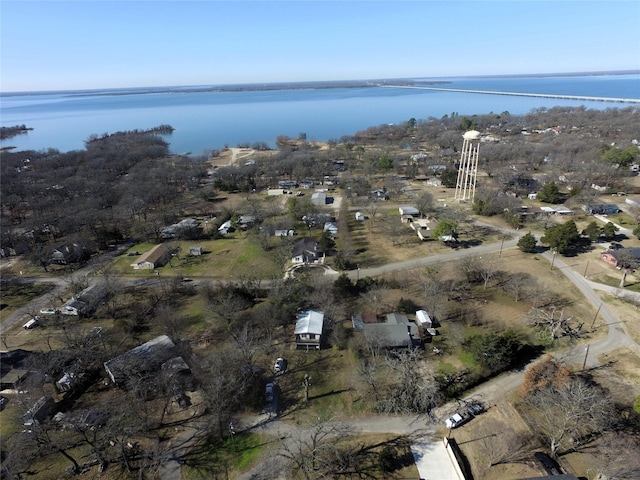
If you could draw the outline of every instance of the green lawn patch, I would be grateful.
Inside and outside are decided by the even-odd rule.
[[[210,438],[194,446],[186,456],[183,466],[183,479],[188,480],[208,480],[214,478],[226,478],[235,477],[234,473],[239,473],[251,467],[261,452],[272,440],[262,435],[250,433],[238,433],[232,437],[230,436],[224,439],[216,438]]]
[[[0,311],[0,320],[4,320],[19,308],[27,304],[34,299],[45,294],[53,289],[54,285],[50,284],[13,282],[9,281],[2,281],[0,285],[1,294],[0,299],[1,308]]]

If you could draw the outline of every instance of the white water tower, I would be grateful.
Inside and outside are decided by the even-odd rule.
[[[480,132],[473,130],[469,130],[463,136],[463,144],[455,191],[455,199],[461,201],[473,200],[475,195],[476,183],[478,164],[480,137]]]

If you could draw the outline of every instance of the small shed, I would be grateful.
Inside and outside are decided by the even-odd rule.
[[[400,206],[399,208],[399,212],[401,216],[407,215],[414,216],[418,216],[420,213],[418,209],[416,207],[410,206],[404,205],[406,206]]]
[[[26,378],[29,373],[28,370],[17,369],[13,369],[4,375],[0,380],[0,389],[16,389],[22,381]]]
[[[203,253],[203,248],[200,246],[193,246],[192,248],[191,246],[189,252],[191,256],[201,256]]]
[[[356,221],[364,221],[365,219],[365,215],[361,212],[357,212],[356,211],[355,216]]]
[[[325,192],[316,192],[312,194],[311,199],[311,203],[314,205],[318,206],[322,206],[326,205],[327,201],[327,196]]]
[[[432,326],[432,320],[426,310],[419,310],[417,311],[416,312],[416,318],[418,325],[424,328],[431,328]]]

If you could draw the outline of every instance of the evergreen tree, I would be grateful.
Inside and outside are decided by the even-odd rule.
[[[521,237],[517,244],[520,250],[525,253],[536,253],[537,241],[534,235],[530,231],[528,233]]]
[[[580,242],[580,236],[575,221],[571,220],[561,225],[559,225],[546,229],[545,234],[541,239],[541,242],[548,245],[559,253],[562,254],[575,247]]]
[[[616,225],[611,222],[609,222],[603,227],[602,231],[603,235],[607,240],[612,239],[614,238],[616,234],[619,229]]]
[[[555,182],[550,182],[543,187],[537,194],[537,199],[545,203],[558,204],[561,200],[561,194]]]
[[[602,230],[596,222],[592,220],[583,231],[581,234],[589,238],[590,241],[595,241],[602,235]]]

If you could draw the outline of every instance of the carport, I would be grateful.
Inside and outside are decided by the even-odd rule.
[[[438,441],[427,443],[419,443],[411,445],[411,450],[414,457],[415,463],[422,480],[465,480],[451,449],[446,447],[446,438],[442,441]]]

